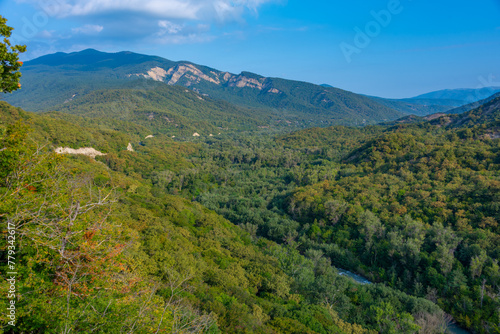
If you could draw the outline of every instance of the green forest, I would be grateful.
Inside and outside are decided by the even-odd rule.
[[[491,139],[498,130],[498,112],[483,114],[498,102],[498,98],[488,107],[444,120],[384,127],[349,128],[340,126],[278,135],[236,133],[181,142],[162,134],[142,140],[149,130],[133,123],[118,121],[79,120],[75,116],[52,113],[38,115],[1,103],[2,222],[17,225],[16,248],[18,279],[17,325],[14,332],[112,332],[317,333],[444,333],[451,320],[477,333],[499,332],[499,220],[498,139]],[[51,148],[57,145],[72,147],[91,146],[108,154],[98,157],[56,155]],[[339,273],[338,267],[364,276],[374,284],[360,284]],[[8,239],[3,238],[2,252],[8,252]],[[129,141],[134,145],[134,153],[125,149]]]

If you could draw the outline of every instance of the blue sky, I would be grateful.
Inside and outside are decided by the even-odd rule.
[[[254,0],[1,0],[0,12],[15,29],[14,41],[28,45],[28,52],[23,56],[24,60],[59,51],[70,52],[91,48],[109,52],[126,50],[160,56],[173,60],[186,60],[235,73],[249,71],[263,75],[330,85],[359,93],[388,97],[409,97],[435,90],[451,88],[476,88],[500,85],[500,0],[457,1],[403,0],[342,1]]]

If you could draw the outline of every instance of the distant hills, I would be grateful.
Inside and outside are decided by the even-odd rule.
[[[461,113],[437,113],[425,116],[408,115],[397,120],[369,127],[361,128],[356,128],[336,126],[319,129],[320,128],[312,128],[298,131],[281,136],[279,141],[289,147],[313,147],[317,148],[322,146],[333,147],[340,144],[339,150],[345,150],[350,146],[352,138],[372,138],[384,132],[393,132],[402,126],[429,126],[447,129],[453,129],[480,128],[483,135],[491,139],[500,138],[500,92],[487,99],[467,105],[467,109],[473,105],[477,105],[476,107]]]
[[[460,105],[462,105],[482,100],[500,91],[500,87],[482,87],[484,88],[470,89],[453,89],[441,90],[428,93],[420,95],[410,99],[414,101],[439,101],[441,100],[458,103]]]
[[[439,113],[423,116],[409,115],[394,121],[383,123],[380,124],[390,126],[402,124],[430,122],[432,124],[438,124],[443,125],[446,127],[471,127],[481,125],[490,129],[498,129],[500,120],[500,93],[496,93],[488,98],[453,109],[444,113]]]
[[[218,129],[247,130],[269,128],[285,128],[298,129],[316,126],[345,125],[357,126],[391,122],[407,115],[424,116],[437,113],[466,111],[478,106],[461,107],[469,102],[476,103],[478,99],[488,97],[487,93],[498,92],[500,88],[490,87],[477,90],[463,89],[438,91],[406,99],[389,99],[360,95],[324,84],[320,85],[278,78],[270,78],[247,72],[235,74],[184,61],[177,62],[159,57],[128,52],[108,53],[89,49],[78,52],[49,54],[27,62],[22,67],[22,90],[2,97],[11,104],[35,112],[54,110],[68,113],[133,121],[157,131],[175,130],[174,133],[185,133],[200,129],[205,132],[214,132]]]
[[[368,97],[331,87],[325,87],[308,83],[277,78],[268,78],[248,72],[234,74],[195,64],[185,61],[175,62],[159,57],[143,55],[130,52],[106,53],[90,49],[79,52],[50,54],[27,62],[23,65],[22,90],[4,97],[7,102],[30,111],[65,110],[84,104],[85,96],[95,91],[112,89],[145,90],[170,89],[164,87],[179,86],[189,88],[185,96],[189,99],[195,92],[200,99],[224,100],[235,106],[232,116],[243,109],[251,110],[254,121],[262,121],[269,125],[280,123],[298,127],[322,126],[335,124],[358,125],[370,124],[400,118],[403,114]]]
[[[442,105],[443,101],[436,100],[436,104],[424,104],[420,101],[413,101],[410,99],[389,99],[377,97],[370,97],[380,103],[388,107],[408,115],[408,114],[412,115],[423,116],[435,113],[445,112],[455,107],[455,103],[452,105]]]
[[[435,91],[410,98],[398,99],[391,99],[376,97],[371,97],[380,103],[395,110],[408,114],[420,116],[424,116],[436,113],[442,113],[446,112],[457,113],[468,111],[486,102],[488,98],[500,91],[500,87],[486,87],[475,89],[452,89]]]
[[[490,134],[492,138],[500,138],[500,96],[498,93],[494,98],[474,109],[464,113],[458,114],[449,114],[431,121],[433,124],[438,122],[448,127],[462,127],[468,128],[480,126],[484,128],[486,132]]]
[[[447,113],[458,114],[466,112],[474,109],[495,99],[500,96],[500,92],[497,93],[486,98],[482,100],[470,103],[447,111]]]

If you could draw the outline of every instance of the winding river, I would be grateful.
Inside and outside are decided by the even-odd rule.
[[[349,271],[343,269],[337,268],[339,275],[348,277],[352,279],[357,283],[362,284],[373,284],[372,282],[365,278],[359,275],[353,273]],[[447,333],[454,334],[471,334],[473,333],[469,331],[461,328],[455,324],[453,324],[448,327]]]

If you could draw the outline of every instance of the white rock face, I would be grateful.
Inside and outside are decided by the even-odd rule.
[[[127,150],[133,152],[134,152],[134,150],[131,144],[132,143],[128,143]]]
[[[59,154],[76,154],[90,156],[88,157],[94,158],[97,156],[102,156],[107,155],[93,148],[89,147],[74,149],[67,147],[59,147],[55,149],[55,152]]]
[[[163,81],[167,74],[167,70],[166,72],[163,68],[158,67],[154,67],[149,70],[146,74],[141,73],[137,74],[129,74],[127,75],[128,77],[133,76],[144,76],[142,77],[149,79],[147,78],[152,79],[156,81]]]
[[[242,75],[238,75],[240,76],[233,76],[229,81],[229,86],[232,87],[236,87],[241,88],[246,87],[253,88],[261,90],[263,89],[263,83],[264,79],[262,78],[259,80],[251,78],[246,77]]]
[[[195,132],[193,135],[193,137],[200,137],[200,134],[199,134]]]
[[[153,135],[149,135],[144,138],[146,139],[155,137]]]
[[[172,75],[171,79],[169,80],[168,84],[173,85],[178,82],[180,78],[184,76],[188,79],[196,83],[200,83],[201,79],[211,82],[215,84],[220,84],[220,80],[216,77],[212,78],[206,75],[193,65],[189,64],[183,64],[169,69],[166,75]]]
[[[148,71],[147,73],[149,77],[156,81],[163,81],[163,80],[167,74],[167,71],[159,67],[155,67]]]
[[[185,86],[190,86],[205,81],[218,85],[223,84],[228,84],[229,87],[237,87],[241,88],[246,87],[262,90],[266,88],[265,85],[266,78],[258,78],[258,79],[246,77],[244,74],[236,75],[226,72],[218,73],[211,71],[207,74],[204,73],[198,68],[192,64],[179,64],[166,70],[162,68],[158,67],[151,68],[147,73],[128,74],[129,77],[134,76],[140,76],[158,81],[166,82],[168,76],[168,85],[175,85],[182,77],[188,80],[185,84]],[[278,94],[282,92],[272,87],[268,92]]]

